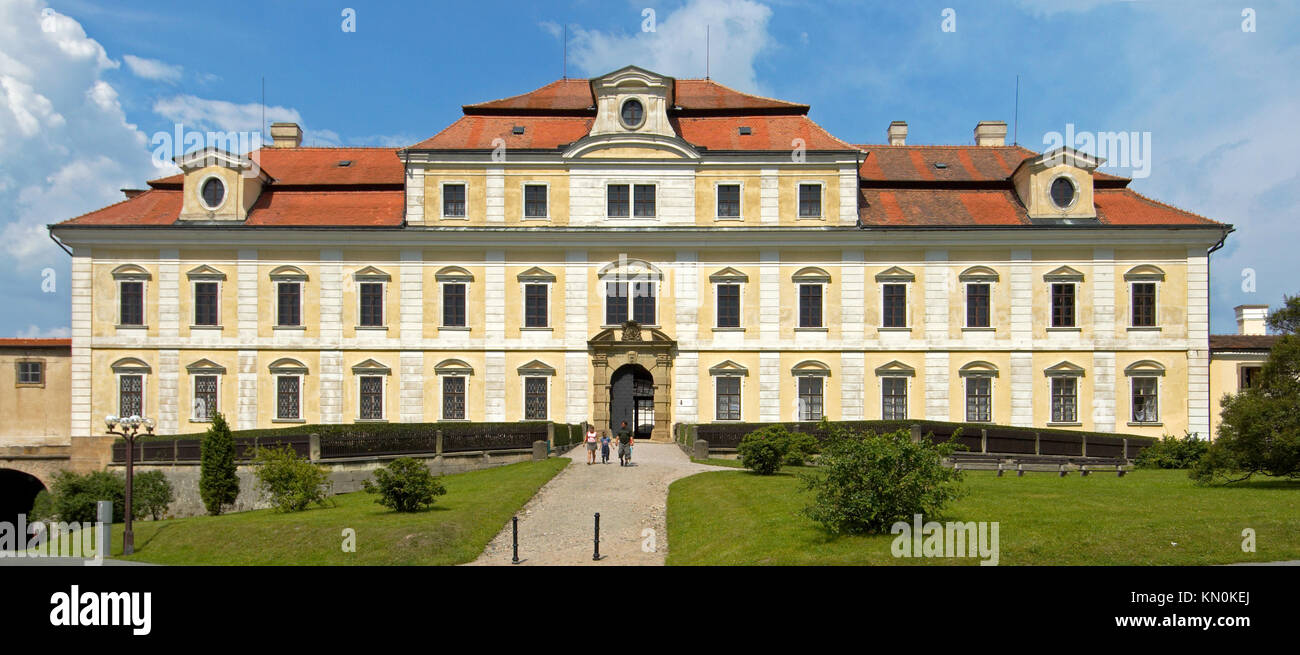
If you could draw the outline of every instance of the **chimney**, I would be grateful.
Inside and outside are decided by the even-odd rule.
[[[889,124],[887,135],[889,145],[906,145],[906,139],[908,132],[908,127],[906,121],[894,121]]]
[[[270,128],[270,132],[273,142],[273,147],[278,148],[295,148],[300,147],[302,139],[302,129],[295,123],[273,123]]]
[[[1238,327],[1238,335],[1266,335],[1266,319],[1268,312],[1269,305],[1240,305],[1234,308]]]
[[[1003,121],[980,121],[975,128],[974,132],[975,142],[976,146],[1004,146],[1007,133],[1007,124]]]

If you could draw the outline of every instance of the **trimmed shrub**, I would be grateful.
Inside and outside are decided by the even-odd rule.
[[[437,496],[446,495],[446,489],[438,478],[433,475],[422,461],[407,457],[402,457],[393,460],[374,472],[374,481],[368,480],[364,481],[364,488],[367,493],[376,493],[381,496],[376,502],[397,512],[415,512],[433,506]]]
[[[277,509],[283,512],[293,512],[305,510],[313,502],[325,507],[331,487],[325,469],[297,456],[293,449],[288,447],[260,449],[254,461],[259,492]]]
[[[1181,438],[1170,435],[1166,435],[1160,440],[1143,449],[1134,461],[1139,468],[1152,469],[1191,469],[1199,462],[1209,449],[1209,442],[1197,438],[1189,432]]]
[[[859,433],[836,428],[824,445],[818,461],[818,472],[801,474],[805,490],[813,492],[814,497],[802,513],[834,534],[884,533],[897,521],[910,521],[915,514],[934,515],[963,494],[961,472],[944,466],[942,460],[958,448],[955,440],[938,443],[926,438],[913,443],[909,430],[899,430],[883,434]]]
[[[802,466],[820,451],[820,441],[811,434],[800,432],[789,432],[787,439],[787,447],[783,464],[791,466]]]
[[[62,522],[95,522],[97,518],[97,503],[101,500],[109,500],[113,502],[113,522],[120,522],[124,520],[125,510],[125,478],[103,470],[82,475],[66,471],[55,474],[52,487],[54,512]]]
[[[760,475],[772,475],[779,471],[786,456],[790,441],[790,433],[784,425],[774,424],[751,432],[743,437],[737,449],[739,458],[743,466]]]
[[[212,422],[201,443],[199,492],[204,505],[209,515],[220,515],[224,506],[231,505],[236,501],[239,491],[239,481],[236,473],[235,450],[234,438],[223,414],[218,412],[213,415]]]

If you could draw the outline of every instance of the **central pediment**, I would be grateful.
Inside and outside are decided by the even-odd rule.
[[[619,158],[680,158],[697,159],[699,155],[695,148],[679,137],[667,115],[673,105],[674,79],[634,66],[628,66],[590,80],[596,111],[596,117],[587,136],[572,144],[565,152],[565,158],[592,157]]]

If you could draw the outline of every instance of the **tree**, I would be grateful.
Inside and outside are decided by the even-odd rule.
[[[200,495],[204,505],[210,515],[220,515],[223,507],[234,504],[239,494],[239,481],[236,468],[234,439],[228,424],[223,414],[216,412],[213,416],[211,425],[201,441],[201,465],[199,487]]]
[[[1237,394],[1224,396],[1218,437],[1189,475],[1199,483],[1245,481],[1255,474],[1295,478],[1300,478],[1300,295],[1286,297],[1284,306],[1268,317],[1268,326],[1282,335],[1273,347],[1256,383]]]
[[[446,490],[439,479],[434,476],[423,462],[409,457],[398,457],[374,472],[374,482],[368,479],[364,481],[364,490],[369,493],[376,493],[381,495],[377,502],[398,512],[416,512],[431,506],[435,503],[437,496],[446,494]]]
[[[289,445],[278,448],[260,448],[254,461],[257,486],[265,498],[277,509],[283,512],[303,511],[313,502],[325,507],[331,488],[325,469],[299,457]]]

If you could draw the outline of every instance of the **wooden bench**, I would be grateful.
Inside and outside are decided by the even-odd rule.
[[[1076,458],[1071,460],[1072,464],[1077,467],[1081,475],[1086,477],[1091,471],[1104,471],[1108,472],[1113,471],[1117,473],[1118,477],[1123,477],[1131,467],[1127,459],[1121,458]]]
[[[1045,456],[1017,456],[1013,461],[1016,467],[1018,477],[1022,477],[1026,471],[1057,472],[1061,478],[1066,476],[1073,466],[1069,460],[1061,457]]]
[[[1009,456],[1004,455],[977,453],[958,452],[952,454],[949,459],[955,470],[996,470],[1000,478],[1005,470],[1010,470],[1011,466],[1007,460]]]

